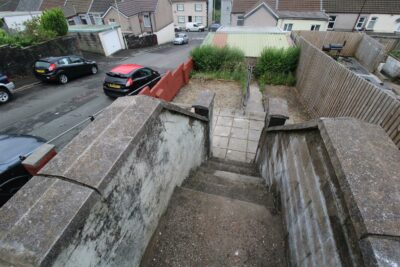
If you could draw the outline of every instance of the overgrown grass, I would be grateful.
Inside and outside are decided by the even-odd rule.
[[[291,47],[286,49],[269,48],[265,48],[257,62],[255,70],[255,75],[258,80],[261,89],[265,89],[264,88],[266,84],[277,85],[286,85],[291,86],[295,85],[296,81],[294,74],[296,70],[300,53],[300,49],[297,47]]]
[[[207,79],[219,79],[236,81],[241,84],[243,90],[246,86],[247,73],[245,65],[245,58],[244,53],[240,50],[235,48],[225,47],[221,48],[208,45],[198,47],[192,50],[191,55],[194,62],[194,72],[192,73],[192,77]]]

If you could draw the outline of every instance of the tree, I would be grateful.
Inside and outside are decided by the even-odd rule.
[[[47,31],[51,31],[55,32],[59,36],[63,36],[67,34],[68,30],[68,25],[63,13],[61,9],[59,8],[55,8],[44,11],[41,17],[41,25],[43,29]]]

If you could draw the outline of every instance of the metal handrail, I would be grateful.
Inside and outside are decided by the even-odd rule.
[[[68,133],[73,130],[77,128],[83,124],[89,121],[89,122],[93,122],[98,115],[106,109],[104,108],[103,108],[87,118],[68,129],[58,135],[50,140],[46,142],[47,144],[51,143],[56,140],[60,138]],[[148,82],[137,89],[133,91],[127,95],[125,96],[131,96],[135,93],[141,90],[146,87],[153,82],[158,79],[161,79],[167,73],[163,73],[158,77]]]
[[[247,80],[246,89],[243,95],[242,96],[242,106],[244,109],[247,105],[247,102],[250,96],[250,86],[252,75],[253,70],[253,66],[252,65],[248,65]]]

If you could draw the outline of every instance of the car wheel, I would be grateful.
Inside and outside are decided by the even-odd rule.
[[[96,66],[92,66],[91,71],[91,73],[94,74],[92,75],[97,74],[98,70],[98,68]]]
[[[68,78],[66,74],[60,74],[58,77],[59,81],[61,84],[65,84],[68,83]]]
[[[3,104],[8,102],[11,98],[11,94],[5,89],[0,88],[0,103],[2,103]]]

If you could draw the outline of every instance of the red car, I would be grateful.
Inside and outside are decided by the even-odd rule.
[[[158,83],[161,78],[160,74],[156,71],[146,67],[140,65],[134,64],[124,64],[116,67],[106,74],[106,77],[104,81],[103,88],[105,94],[111,97],[117,97],[124,96],[129,94],[134,95],[138,94],[141,90],[147,86],[151,88]]]

